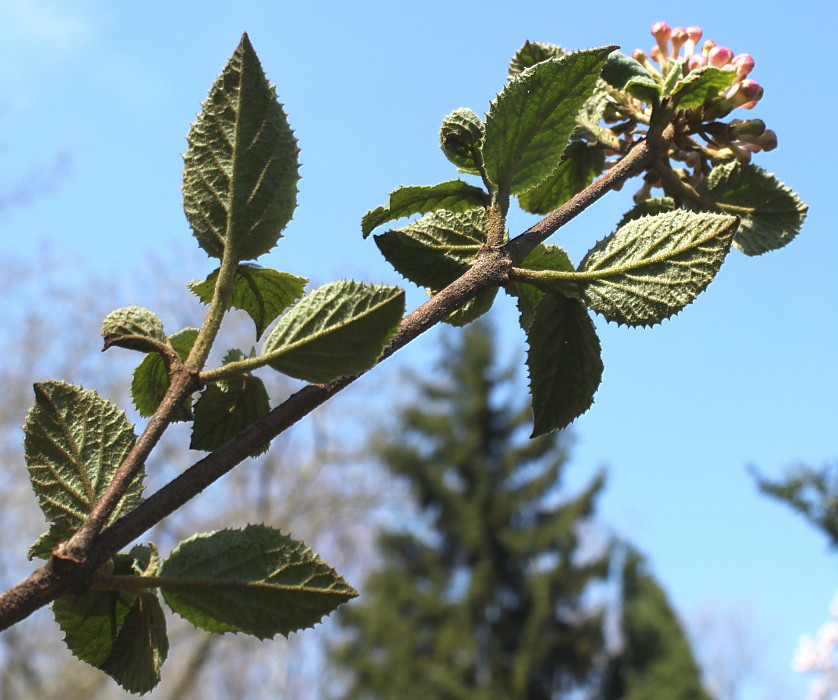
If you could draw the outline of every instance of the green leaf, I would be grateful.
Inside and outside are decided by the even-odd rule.
[[[710,100],[721,96],[731,87],[736,76],[735,71],[723,70],[709,66],[705,66],[691,71],[677,83],[672,93],[674,105],[681,109],[686,109],[701,106]]]
[[[534,419],[533,438],[565,427],[591,407],[595,393],[600,383],[603,370],[599,341],[593,324],[588,314],[579,302],[559,294],[546,293],[538,303],[527,334],[529,349],[527,358]]]
[[[555,170],[567,144],[568,138],[576,127],[576,115],[593,92],[603,62],[614,46],[569,53],[561,59],[552,59],[536,64],[510,80],[491,105],[487,116],[483,155],[486,173],[502,195],[520,194],[537,185]]]
[[[803,224],[808,207],[793,191],[782,183],[773,175],[754,165],[732,162],[714,168],[707,177],[698,184],[697,189],[704,197],[717,205],[719,211],[739,215],[741,219],[740,227],[732,244],[747,255],[756,255],[785,246],[797,235]]]
[[[162,321],[152,311],[136,306],[130,306],[115,310],[104,318],[101,334],[104,339],[104,350],[115,345],[121,347],[148,352],[154,350],[155,344],[148,342],[167,343]]]
[[[30,547],[27,553],[27,557],[30,561],[35,558],[46,560],[50,558],[52,550],[61,542],[70,538],[73,533],[72,531],[64,527],[56,525],[52,525],[47,532],[43,533]]]
[[[465,108],[458,108],[444,118],[440,130],[440,147],[447,158],[463,172],[479,174],[482,163],[482,157],[480,149],[484,134],[485,126],[482,120],[472,110]]]
[[[368,236],[375,228],[386,222],[416,214],[423,214],[439,210],[445,210],[453,212],[462,212],[476,208],[483,208],[489,204],[488,195],[480,188],[471,185],[461,180],[452,180],[432,186],[421,187],[415,186],[403,186],[391,192],[389,206],[383,206],[368,212],[362,219],[361,226],[364,237]]]
[[[637,61],[633,58],[619,51],[613,51],[604,62],[601,73],[602,79],[612,86],[618,89],[624,89],[628,82],[633,79],[643,79],[654,82],[652,75]]]
[[[299,175],[297,143],[273,88],[268,82],[246,33],[211,89],[197,120],[190,129],[184,169],[183,203],[187,218],[202,249],[209,255],[220,259],[230,245],[237,261],[256,258],[272,249],[294,213]]]
[[[444,322],[455,327],[462,327],[472,322],[490,310],[498,291],[498,287],[494,287],[481,292],[475,297],[466,302],[461,308],[451,313],[448,317],[444,319]]]
[[[661,86],[655,81],[651,79],[643,77],[638,77],[630,79],[625,87],[625,91],[635,98],[649,104],[654,104],[659,101],[662,91]]]
[[[170,385],[169,377],[166,365],[162,357],[157,354],[149,354],[140,363],[134,371],[131,387],[132,399],[135,406],[141,416],[146,417],[153,415],[159,406]],[[168,340],[181,359],[185,361],[198,335],[198,330],[193,328],[186,328],[170,336]],[[182,408],[177,411],[173,417],[173,421],[182,421],[191,420],[192,416],[191,409],[192,397],[187,397],[184,401]]]
[[[602,171],[605,165],[605,155],[602,148],[581,141],[577,141],[569,144],[557,169],[536,187],[520,195],[518,199],[520,207],[530,213],[545,215],[556,209],[591,183]]]
[[[566,252],[558,246],[546,244],[538,244],[530,253],[520,266],[522,268],[535,271],[574,272],[574,267]],[[520,324],[523,330],[528,331],[537,305],[544,295],[543,291],[529,284],[515,281],[509,290],[516,297],[520,316]]]
[[[554,58],[561,58],[567,53],[564,49],[557,45],[538,42],[534,42],[526,41],[524,45],[516,52],[510,62],[508,72],[508,77],[511,78],[538,63]]]
[[[231,303],[233,307],[243,310],[252,318],[256,327],[257,340],[261,337],[265,330],[284,310],[302,297],[308,280],[301,277],[252,264],[240,264],[237,269]],[[188,287],[203,303],[209,304],[212,299],[218,274],[217,268],[202,282],[192,282]]]
[[[270,366],[290,376],[310,382],[325,383],[342,376],[357,374],[370,368],[377,362],[385,346],[397,329],[404,313],[404,291],[396,287],[381,285],[370,285],[344,280],[326,284],[308,295],[282,317],[265,342],[262,352],[262,356],[270,356]]]
[[[140,694],[150,691],[159,683],[161,667],[168,653],[168,641],[164,616],[157,597],[150,593],[133,594],[111,591],[90,590],[84,593],[67,595],[56,600],[52,606],[55,618],[65,635],[64,640],[70,650],[76,657],[105,672],[129,692]]]
[[[196,450],[213,451],[270,411],[270,403],[268,393],[261,379],[248,375],[238,379],[228,380],[209,385],[201,394],[194,406],[194,421],[190,447]],[[249,455],[255,457],[267,451],[270,442],[265,442],[254,449]]]
[[[94,391],[57,381],[46,381],[34,385],[36,401],[27,416],[24,426],[25,457],[32,484],[47,521],[74,532],[84,521],[109,484],[136,440],[133,427],[122,411]],[[108,522],[112,522],[140,503],[143,486],[144,470],[139,471]]]
[[[618,224],[618,228],[632,220],[647,216],[652,216],[672,211],[676,209],[675,201],[669,197],[663,197],[661,198],[652,198],[641,201],[624,215]]]
[[[227,530],[195,536],[181,543],[161,567],[161,588],[164,598],[173,610],[200,628],[213,632],[244,632],[260,638],[270,638],[278,633],[286,636],[294,631],[311,627],[340,605],[357,596],[357,592],[332,568],[302,543],[264,525],[250,525],[243,530]]]
[[[633,326],[655,324],[677,313],[694,299],[713,279],[728,252],[738,224],[736,217],[714,214],[676,211],[631,221],[592,248],[581,262],[579,271],[586,274],[580,284],[584,301],[608,320]]]
[[[485,209],[475,209],[460,213],[439,211],[424,217],[403,228],[394,230],[375,236],[376,245],[387,260],[399,273],[417,285],[439,290],[445,287],[468,270],[487,237],[488,218]]]

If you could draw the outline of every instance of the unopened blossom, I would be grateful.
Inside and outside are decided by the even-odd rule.
[[[707,56],[709,65],[716,68],[721,68],[730,63],[734,55],[730,48],[719,46],[715,46],[709,50]]]
[[[687,63],[688,70],[692,70],[703,67],[707,65],[707,58],[703,54],[699,53],[695,53],[688,58]]]
[[[753,70],[755,63],[754,59],[748,54],[743,53],[734,57],[731,61],[735,68],[739,78],[742,78],[746,76]]]
[[[693,26],[691,27],[687,27],[685,31],[686,31],[688,38],[685,44],[685,56],[688,58],[694,54],[698,43],[702,37],[703,33],[700,27]]]
[[[670,54],[673,59],[677,59],[682,46],[686,43],[689,37],[685,28],[681,27],[673,28],[670,36],[672,45],[671,54]]]

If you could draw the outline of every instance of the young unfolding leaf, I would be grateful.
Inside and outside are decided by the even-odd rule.
[[[197,450],[213,451],[241,431],[271,411],[268,393],[261,379],[248,375],[239,378],[223,381],[207,386],[194,405],[194,420],[190,448]],[[267,451],[270,443],[265,443],[255,448],[249,455],[255,457]],[[240,352],[237,357],[231,357],[229,360],[244,359]]]
[[[723,70],[709,66],[691,70],[686,77],[679,81],[672,92],[673,103],[680,109],[685,109],[697,107],[712,99],[720,96],[731,87],[736,76],[735,71]]]
[[[183,205],[190,225],[202,249],[211,257],[221,258],[230,245],[237,261],[252,259],[270,251],[294,213],[299,176],[297,143],[273,88],[268,82],[246,33],[213,86],[198,118],[190,130],[184,168]]]
[[[591,183],[603,170],[605,163],[605,155],[602,148],[579,141],[570,143],[564,153],[561,161],[555,171],[537,186],[520,195],[518,199],[520,207],[528,212],[542,215],[547,214],[556,209]]]
[[[361,222],[362,233],[365,238],[377,227],[383,223],[416,214],[423,214],[439,210],[446,210],[452,212],[462,212],[476,208],[485,208],[489,203],[488,195],[481,189],[460,180],[452,180],[432,186],[421,187],[417,186],[403,186],[391,192],[389,205],[379,207],[366,213]]]
[[[290,376],[310,382],[326,383],[341,376],[361,373],[374,365],[398,326],[404,313],[404,291],[396,287],[381,285],[370,285],[344,280],[326,284],[313,292],[282,316],[263,346],[262,355],[268,358],[271,367]]]
[[[525,269],[539,271],[572,272],[574,268],[566,252],[558,246],[546,244],[539,244],[530,253],[520,266]],[[532,285],[521,282],[516,282],[506,289],[517,298],[520,324],[524,331],[528,331],[537,305],[545,293]]]
[[[51,525],[47,532],[43,533],[30,547],[27,553],[27,558],[31,560],[37,557],[38,559],[48,560],[54,547],[63,541],[67,539],[73,534],[71,530],[65,527],[56,525]]]
[[[554,58],[561,58],[567,53],[564,49],[557,45],[539,42],[534,42],[526,41],[522,47],[516,52],[510,62],[508,72],[508,77],[512,78],[525,70],[538,63]]]
[[[579,284],[583,298],[588,305],[609,320],[633,326],[656,324],[678,312],[693,300],[711,282],[728,252],[738,224],[737,217],[714,214],[677,211],[631,221],[591,249],[580,264],[579,271],[585,273]]]
[[[139,364],[134,372],[131,386],[132,400],[140,415],[146,417],[153,415],[159,406],[170,385],[169,377],[166,365],[162,357],[156,353],[147,355]],[[197,329],[191,328],[186,328],[170,336],[168,340],[181,359],[185,360],[190,352],[198,333]],[[174,414],[173,421],[179,421],[191,420],[191,410],[192,397],[187,397],[184,401],[183,406]]]
[[[24,425],[25,458],[32,485],[46,519],[67,531],[75,531],[84,521],[109,484],[136,440],[133,427],[122,411],[93,391],[58,381],[48,381],[35,384],[36,402],[29,412]],[[144,470],[140,470],[109,520],[113,521],[140,503],[143,486]]]
[[[112,591],[91,590],[83,593],[67,595],[57,599],[52,606],[55,619],[64,633],[64,641],[75,656],[108,674],[128,692],[140,694],[150,691],[159,683],[161,667],[168,653],[168,642],[164,615],[156,595],[149,593],[134,594]]]
[[[121,347],[148,352],[154,347],[148,340],[166,344],[166,337],[162,321],[152,311],[136,306],[130,306],[115,310],[104,318],[101,334],[104,339],[104,350],[115,345]]]
[[[615,50],[609,55],[604,63],[601,73],[601,77],[610,85],[616,88],[620,89],[624,88],[629,81],[633,79],[645,79],[654,82],[652,76],[646,68],[633,58],[619,51]]]
[[[200,628],[213,632],[244,632],[260,638],[267,638],[311,627],[340,605],[357,596],[357,592],[332,568],[302,543],[264,525],[250,525],[242,530],[227,530],[195,536],[181,543],[162,565],[160,587],[165,600],[173,610]]]
[[[732,244],[747,255],[757,255],[782,247],[791,241],[801,229],[808,209],[796,193],[782,183],[773,175],[754,165],[731,162],[714,168],[707,177],[698,184],[697,189],[705,198],[719,205],[719,211],[740,215],[741,224]]]
[[[603,369],[600,353],[600,344],[590,317],[581,304],[560,294],[546,293],[538,303],[531,323],[527,331],[529,349],[527,358],[534,419],[533,438],[565,427],[590,408],[595,393],[600,383]]]
[[[484,145],[482,151],[487,175],[502,195],[520,194],[537,185],[555,170],[567,144],[567,140],[576,127],[576,115],[593,91],[603,63],[614,46],[570,53],[559,59],[552,59],[538,63],[511,79],[492,103],[487,116]]]
[[[252,264],[240,264],[236,272],[233,295],[231,305],[246,312],[255,321],[257,341],[267,328],[284,310],[303,296],[308,279]],[[194,282],[189,285],[190,290],[204,303],[209,304],[212,298],[218,274],[217,268],[203,282]]]
[[[486,241],[488,221],[486,211],[482,209],[473,209],[459,213],[439,211],[424,217],[400,229],[394,229],[374,237],[376,245],[387,260],[399,273],[417,285],[437,290],[442,289],[464,273],[472,265],[477,254]]]
[[[440,130],[440,147],[450,162],[457,166],[461,171],[474,174],[479,174],[482,160],[480,149],[484,134],[485,126],[482,120],[472,110],[465,108],[458,108],[444,118]]]

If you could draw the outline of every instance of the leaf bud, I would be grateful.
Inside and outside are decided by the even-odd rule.
[[[448,159],[455,165],[465,171],[475,173],[479,172],[478,161],[480,157],[480,146],[484,133],[484,125],[481,119],[472,111],[466,108],[459,108],[445,117],[440,129],[440,147]]]

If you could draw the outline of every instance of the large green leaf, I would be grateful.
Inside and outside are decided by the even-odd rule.
[[[133,594],[111,591],[92,590],[79,594],[65,595],[54,602],[52,607],[56,621],[64,633],[64,641],[75,656],[108,674],[126,690],[132,693],[142,694],[151,690],[159,683],[161,667],[168,653],[168,641],[164,615],[157,597],[150,593]]]
[[[567,144],[568,138],[576,127],[576,116],[593,91],[603,63],[614,47],[606,47],[570,53],[559,59],[551,59],[538,63],[511,79],[490,106],[487,116],[483,155],[486,173],[502,195],[523,193],[542,182],[557,166]]]
[[[106,489],[136,440],[133,427],[122,411],[94,391],[57,381],[46,381],[34,385],[36,401],[28,413],[24,426],[25,458],[32,485],[47,520],[69,531],[75,531],[82,524]],[[140,503],[143,486],[144,470],[140,470],[110,518],[112,522]]]
[[[672,93],[673,102],[680,109],[697,107],[713,99],[721,96],[731,87],[736,76],[735,71],[723,70],[709,66],[705,66],[691,71],[677,83]]]
[[[595,393],[600,383],[603,370],[599,341],[593,324],[587,312],[579,302],[559,294],[547,293],[539,301],[527,333],[529,349],[527,358],[534,419],[533,438],[565,427],[590,408]]]
[[[132,399],[134,404],[141,416],[148,417],[155,413],[167,391],[170,385],[169,377],[166,365],[162,357],[155,353],[146,356],[136,368],[133,375],[131,387]],[[198,330],[193,328],[186,328],[170,336],[168,340],[181,359],[185,361],[189,354],[198,334]],[[192,419],[191,409],[192,397],[187,397],[183,404],[173,416],[173,421],[183,421]]]
[[[521,208],[528,212],[541,215],[548,214],[566,202],[572,197],[590,184],[602,171],[605,165],[605,154],[601,147],[580,141],[569,143],[556,170],[537,186],[520,195],[518,199]]]
[[[526,41],[522,47],[517,51],[510,61],[508,72],[508,77],[511,78],[536,64],[550,59],[563,57],[567,52],[558,45],[539,42],[534,42]]]
[[[270,411],[269,396],[262,380],[249,374],[242,377],[223,381],[207,386],[196,402],[194,408],[194,421],[190,446],[194,450],[213,451]],[[243,354],[239,351],[232,351],[225,359],[225,365],[229,362],[244,359]],[[256,447],[249,455],[255,457],[267,451],[269,442]]]
[[[444,118],[440,130],[440,147],[448,159],[462,171],[474,174],[479,174],[482,161],[480,147],[483,139],[485,126],[482,120],[472,110],[465,108],[458,108]]]
[[[719,210],[741,216],[741,224],[732,244],[748,255],[758,255],[784,246],[794,238],[802,227],[808,207],[793,191],[782,183],[773,175],[754,165],[731,162],[714,168],[707,177],[698,184],[697,189],[706,199],[719,205]]]
[[[262,639],[310,627],[341,604],[357,596],[357,592],[332,568],[302,543],[296,541],[274,529],[261,525],[251,525],[242,530],[227,530],[195,536],[181,543],[162,564],[160,585],[164,598],[173,610],[200,628],[213,632],[244,632]]]
[[[253,47],[246,34],[211,89],[200,114],[190,130],[184,168],[183,205],[190,225],[201,247],[212,257],[221,258],[226,248],[231,245],[236,261],[256,258],[273,248],[292,215],[296,206],[299,148],[273,87],[268,82]]]
[[[308,280],[301,277],[252,264],[240,264],[236,272],[233,295],[231,305],[246,312],[255,323],[257,340],[282,311],[302,297]],[[189,288],[203,303],[208,304],[212,299],[218,274],[217,268],[204,281],[190,283]]]
[[[659,215],[632,220],[592,248],[581,262],[579,269],[585,276],[579,281],[583,298],[588,305],[609,320],[633,326],[655,324],[676,313],[692,301],[713,279],[728,252],[738,224],[736,217],[714,214],[676,211]]]
[[[403,186],[391,192],[388,206],[379,207],[366,213],[361,222],[362,232],[365,238],[377,227],[386,222],[417,214],[423,214],[439,210],[445,210],[453,212],[462,212],[476,207],[483,208],[489,204],[488,195],[481,189],[460,180],[452,180],[432,186],[421,187],[417,186]]]
[[[342,376],[363,372],[375,364],[401,321],[404,311],[404,291],[396,287],[383,285],[370,285],[344,280],[326,284],[313,292],[282,316],[263,346],[262,355],[268,356],[272,367],[290,376],[312,382],[325,383]]]
[[[486,243],[488,219],[484,209],[473,209],[460,213],[438,211],[414,222],[403,228],[391,230],[375,237],[376,245],[390,264],[403,276],[418,285],[437,290],[442,289],[464,273],[471,265],[480,249]]]
[[[104,339],[104,349],[115,346],[147,352],[154,347],[152,340],[161,343],[166,343],[166,337],[162,321],[150,310],[135,306],[130,306],[115,310],[105,317],[101,331],[101,335]]]

